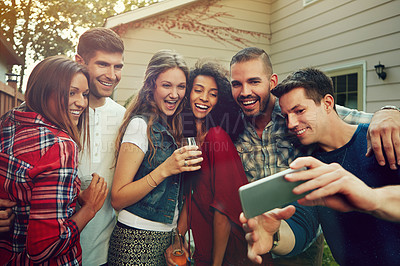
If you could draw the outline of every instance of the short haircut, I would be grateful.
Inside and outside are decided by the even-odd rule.
[[[231,67],[233,64],[245,62],[260,58],[262,61],[264,65],[267,74],[270,75],[274,72],[273,71],[272,64],[269,56],[264,50],[256,47],[248,47],[241,50],[236,54],[232,57],[230,64]]]
[[[84,33],[80,36],[77,48],[77,54],[83,58],[86,63],[94,56],[97,51],[102,51],[110,53],[119,53],[123,54],[124,50],[124,45],[122,40],[119,35],[112,30],[111,29],[99,27],[90,29]]]
[[[322,99],[328,94],[334,96],[334,90],[333,86],[332,79],[325,74],[321,71],[315,68],[310,67],[308,68],[301,69],[290,74],[270,92],[278,98],[297,88],[304,88],[306,96],[314,101],[318,105],[320,104]]]

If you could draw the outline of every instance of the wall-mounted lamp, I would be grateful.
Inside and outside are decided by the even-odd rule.
[[[17,82],[18,80],[18,76],[20,75],[12,73],[11,73],[7,73],[5,74],[7,77],[7,81],[5,82]]]
[[[379,64],[374,66],[375,68],[375,70],[379,78],[383,80],[385,79],[387,74],[385,74],[387,73],[383,71],[385,67],[385,66],[380,63],[380,62],[379,60]]]

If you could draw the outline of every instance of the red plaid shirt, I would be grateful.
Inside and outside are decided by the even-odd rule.
[[[79,265],[81,261],[81,248],[79,242],[79,231],[76,223],[69,218],[74,214],[80,183],[77,177],[77,147],[75,143],[66,133],[50,123],[40,115],[33,112],[26,112],[21,109],[14,109],[0,119],[0,198],[6,198],[17,202],[17,206],[13,208],[16,217],[12,228],[9,233],[1,233],[0,248],[0,266],[8,262],[11,265],[31,265],[35,264],[46,265]]]

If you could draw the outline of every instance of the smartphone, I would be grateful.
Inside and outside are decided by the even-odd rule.
[[[293,188],[294,188],[305,181],[291,182],[284,179],[284,175],[291,173],[308,169],[305,167],[298,169],[288,169],[245,185],[241,186],[239,189],[239,194],[243,211],[246,218],[251,218],[262,214],[275,208],[280,208],[303,197],[308,193],[297,195],[292,192]]]

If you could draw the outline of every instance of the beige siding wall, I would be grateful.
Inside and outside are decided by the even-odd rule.
[[[349,65],[360,64],[365,66],[365,81],[364,99],[366,103],[366,111],[372,112],[387,104],[400,106],[400,1],[377,0],[320,0],[304,8],[301,0],[279,0],[272,3],[271,8],[271,30],[272,34],[271,47],[271,56],[275,71],[281,80],[290,72],[301,67],[310,66],[317,66],[324,70],[330,70],[339,69]],[[383,81],[376,75],[374,67],[379,61],[386,66],[387,78]]]
[[[216,58],[227,67],[232,56],[243,47],[252,46],[258,46],[270,52],[270,28],[269,24],[270,18],[270,0],[221,0],[219,1],[198,1],[193,5],[185,6],[171,12],[148,18],[142,22],[142,26],[136,28],[132,26],[122,35],[126,47],[125,58],[125,65],[123,71],[123,77],[114,94],[114,99],[122,104],[141,87],[146,66],[152,55],[160,49],[174,49],[183,55],[191,68],[198,58],[207,57]],[[214,27],[225,27],[218,29],[224,40],[212,39],[202,32],[172,28],[171,31],[172,35],[159,28],[161,19],[168,15],[168,21],[173,21],[182,10],[191,8],[190,16],[198,18],[203,14],[201,22]],[[207,3],[213,3],[206,14],[202,11]],[[216,20],[205,16],[218,14]],[[241,30],[241,32],[235,32],[231,38],[232,29]],[[233,39],[241,38],[243,42]],[[190,18],[184,16],[183,20]]]
[[[363,99],[365,103],[364,110],[372,112],[387,104],[400,105],[400,0],[320,0],[303,8],[303,0],[229,0],[209,1],[199,0],[194,3],[163,14],[150,17],[142,21],[140,27],[130,26],[123,36],[126,48],[123,78],[114,95],[115,99],[122,104],[141,87],[145,68],[151,56],[160,49],[175,49],[185,57],[189,66],[193,66],[198,58],[206,57],[217,58],[227,67],[233,54],[242,48],[248,46],[258,46],[270,53],[275,70],[281,80],[292,71],[304,66],[315,66],[327,71],[339,69],[355,65],[362,65],[364,69]],[[170,22],[176,20],[183,10],[191,10],[182,19],[190,21],[195,19],[218,30],[222,39],[213,39],[202,32],[172,28],[169,33],[162,28],[161,19],[165,18]],[[379,79],[375,73],[374,67],[379,61],[386,66],[387,77],[384,81]],[[204,12],[204,7],[211,3],[207,12]],[[240,30],[231,36],[233,29]],[[209,17],[217,14],[216,18]]]

